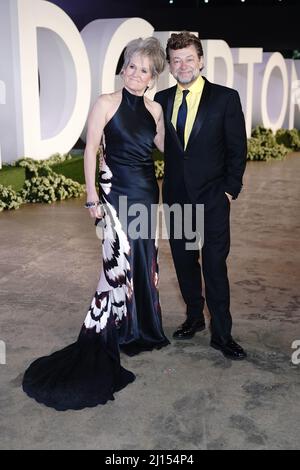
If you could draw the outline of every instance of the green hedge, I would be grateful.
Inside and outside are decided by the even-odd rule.
[[[18,209],[23,202],[23,200],[21,196],[11,187],[13,186],[4,186],[0,183],[0,212],[6,209],[7,210],[14,209]]]
[[[70,155],[62,155],[56,154],[46,160],[36,160],[29,158],[23,158],[15,162],[11,166],[5,165],[4,169],[0,171],[0,211],[20,208],[21,204],[32,202],[37,203],[41,202],[50,204],[55,201],[73,197],[77,197],[84,193],[86,187],[79,182],[65,176],[54,171],[61,165],[67,165],[72,158]],[[7,184],[10,179],[18,174],[17,188]],[[82,156],[80,162],[82,166]]]
[[[50,203],[55,201],[73,197],[79,197],[84,191],[84,186],[77,182],[60,174],[58,174],[50,167],[53,165],[53,161],[35,161],[31,159],[24,159],[18,163],[25,169],[25,182],[20,194],[24,202],[43,202]]]
[[[158,159],[154,161],[155,169],[155,174],[157,179],[162,179],[164,175],[164,161]]]
[[[271,129],[267,129],[260,126],[258,126],[253,129],[250,140],[248,138],[248,153],[247,160],[268,161],[272,159],[280,160],[284,159],[289,152],[300,150],[300,131],[296,129],[289,130],[281,129],[274,134]]]
[[[272,159],[282,159],[288,154],[288,149],[283,145],[277,143],[276,138],[271,129],[267,129],[259,126],[253,129],[251,137],[248,141],[248,154],[247,159],[253,161],[268,161]]]
[[[296,129],[288,130],[283,129],[279,129],[275,134],[276,142],[283,145],[290,150],[295,152],[300,151],[300,131]]]

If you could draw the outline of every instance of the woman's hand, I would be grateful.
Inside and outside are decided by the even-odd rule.
[[[96,191],[92,192],[88,192],[87,195],[87,202],[93,202],[97,203],[92,207],[91,206],[88,210],[91,218],[97,218],[101,219],[104,215],[104,213],[102,208],[102,204],[97,204],[98,201],[99,203],[99,197]]]
[[[95,218],[102,219],[104,215],[104,212],[101,204],[99,205],[94,206],[96,207],[92,207],[88,209],[89,211],[90,217]]]

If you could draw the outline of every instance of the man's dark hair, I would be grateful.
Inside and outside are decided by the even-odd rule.
[[[182,49],[191,45],[195,47],[199,58],[203,57],[203,50],[201,42],[199,38],[193,34],[187,31],[183,31],[179,33],[172,33],[167,43],[166,50],[166,57],[168,62],[170,62],[169,49],[175,50]]]

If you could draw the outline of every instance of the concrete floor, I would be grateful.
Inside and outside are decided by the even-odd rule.
[[[20,388],[23,372],[33,359],[63,347],[76,339],[97,283],[100,270],[100,247],[92,222],[83,206],[84,198],[48,205],[26,205],[17,211],[0,213],[0,339],[6,343],[6,365],[0,365],[1,388],[0,393],[0,449],[183,449],[299,449],[300,401],[300,366],[291,363],[291,343],[300,338],[300,154],[290,156],[283,162],[249,163],[246,170],[244,190],[232,206],[232,246],[229,264],[235,337],[248,351],[248,360],[241,362],[232,362],[210,347],[208,331],[197,334],[192,340],[173,343],[162,351],[148,352],[132,358],[122,357],[122,363],[137,375],[137,381],[115,395],[116,400],[106,405],[80,411],[56,412],[28,398]],[[160,243],[160,291],[165,330],[170,339],[174,329],[184,320],[184,305],[180,298],[167,240]]]

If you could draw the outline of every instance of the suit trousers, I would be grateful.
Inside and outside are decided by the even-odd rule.
[[[183,236],[178,239],[175,231],[176,223],[173,216],[170,221],[169,234],[170,247],[181,292],[187,308],[186,314],[189,319],[204,319],[203,311],[205,299],[208,307],[211,317],[211,327],[212,339],[218,342],[225,343],[231,336],[232,320],[230,312],[230,293],[226,261],[230,248],[230,202],[225,193],[222,181],[207,189],[196,204],[204,204],[204,226],[202,230],[204,237],[202,249],[196,248],[192,250],[187,249],[187,243],[192,241],[187,239],[182,226]],[[182,206],[186,204],[192,205],[192,225],[194,231],[196,227],[196,205],[192,203],[183,184],[180,189],[180,195],[175,196],[177,200],[169,196],[167,189],[164,184],[163,194],[164,202],[170,205],[176,203]],[[205,298],[204,300],[202,282],[202,273],[205,285]]]

